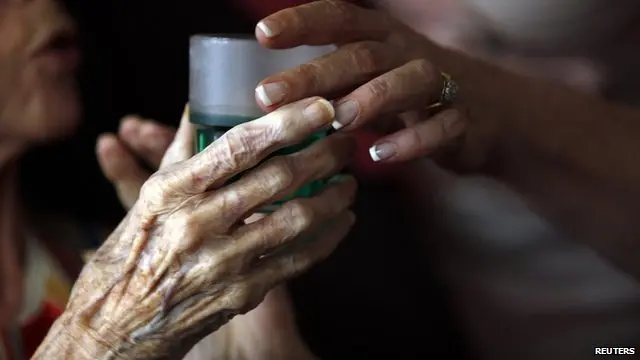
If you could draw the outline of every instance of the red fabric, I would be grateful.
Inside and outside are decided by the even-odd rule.
[[[42,306],[40,314],[35,318],[30,320],[22,329],[22,338],[24,353],[27,358],[31,358],[46,335],[48,331],[54,322],[62,313],[63,309],[46,302]]]
[[[31,358],[57,318],[63,313],[64,309],[46,301],[42,303],[40,311],[37,316],[27,320],[21,331],[21,336],[23,353],[27,358]],[[79,274],[82,267],[82,262],[80,257],[73,253],[67,252],[61,248],[48,243],[43,243],[54,258],[56,258],[70,280],[74,281]],[[3,335],[0,339],[7,347],[12,346]]]

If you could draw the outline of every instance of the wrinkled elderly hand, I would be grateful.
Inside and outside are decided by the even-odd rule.
[[[97,142],[97,154],[102,171],[114,186],[124,207],[128,209],[136,202],[142,185],[152,175],[144,167],[160,168],[161,162],[163,167],[185,160],[194,155],[193,132],[193,125],[188,122],[188,107],[183,114],[178,136],[174,140],[175,130],[151,120],[129,115],[123,119],[117,134],[102,134]],[[292,306],[284,284],[270,291],[258,306],[246,314],[236,317],[216,331],[204,338],[189,351],[184,360],[249,359],[305,360],[313,358],[297,330]],[[246,222],[258,221],[264,214],[254,214]]]
[[[440,100],[444,80],[439,69],[431,62],[428,55],[430,42],[384,12],[364,9],[345,1],[327,1],[314,2],[281,11],[262,20],[256,27],[256,36],[263,45],[272,48],[287,48],[303,45],[337,44],[338,50],[308,63],[265,79],[256,90],[258,102],[268,111],[293,101],[313,95],[325,96],[336,99],[336,120],[332,126],[341,131],[350,131],[369,125],[376,120],[400,117],[406,126],[394,133],[378,140],[369,151],[374,161],[402,161],[429,154],[446,146],[455,144],[454,140],[464,133],[466,126],[465,117],[455,109],[426,109]]]
[[[241,222],[257,208],[284,198],[306,182],[327,177],[344,167],[353,154],[354,144],[350,137],[339,134],[332,135],[295,154],[271,158],[245,174],[236,183],[224,184],[235,175],[253,167],[277,149],[297,143],[331,123],[334,114],[331,105],[325,100],[314,98],[293,103],[252,122],[234,128],[202,152],[185,161],[164,167],[144,184],[139,198],[123,221],[87,265],[75,286],[67,310],[53,327],[35,357],[43,359],[91,359],[111,356],[128,359],[150,359],[182,356],[201,338],[217,329],[235,315],[245,313],[260,303],[269,289],[304,270],[329,254],[346,234],[354,222],[354,216],[348,209],[355,196],[356,185],[351,177],[331,184],[319,197],[289,201],[275,212],[246,226]],[[191,149],[170,148],[165,158]]]

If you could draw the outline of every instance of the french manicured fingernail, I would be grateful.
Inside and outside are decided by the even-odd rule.
[[[333,119],[335,114],[334,109],[330,102],[324,99],[320,99],[315,101],[311,104],[306,107],[303,111],[303,115],[308,121],[312,122],[316,122],[324,124],[327,123],[331,119]]]
[[[270,106],[282,102],[285,98],[287,91],[287,84],[284,82],[275,82],[258,86],[255,91],[258,98],[265,106]]]
[[[353,100],[349,100],[345,102],[340,104],[336,108],[336,116],[335,120],[332,124],[332,126],[336,131],[352,122],[357,116],[359,111],[359,105],[357,101]]]
[[[382,143],[372,146],[369,150],[370,158],[375,162],[383,161],[392,157],[396,154],[397,149],[395,144],[391,143]]]
[[[272,22],[267,20],[262,20],[264,21],[261,21],[257,24],[257,28],[263,33],[265,37],[270,38],[272,38],[276,36],[280,33],[280,30],[277,25]]]

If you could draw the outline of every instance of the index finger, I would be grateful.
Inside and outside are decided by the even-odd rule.
[[[258,119],[236,126],[210,145],[206,149],[180,164],[173,164],[165,167],[159,174],[153,175],[157,180],[146,186],[152,189],[157,186],[182,194],[197,194],[220,186],[234,176],[256,165],[270,154],[281,148],[302,142],[307,137],[331,124],[335,114],[333,107],[327,100],[317,97],[302,100],[285,106]]]
[[[390,19],[381,12],[365,9],[345,1],[329,0],[323,0],[282,10],[267,17],[258,23],[255,30],[258,41],[264,46],[277,49],[290,48],[302,45],[318,45],[341,44],[357,41],[366,40],[383,41],[388,37],[392,28]]]

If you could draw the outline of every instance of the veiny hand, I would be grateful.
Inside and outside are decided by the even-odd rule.
[[[145,359],[168,356],[182,356],[201,338],[217,329],[235,315],[245,313],[260,303],[269,289],[304,270],[331,253],[353,224],[354,216],[348,209],[355,196],[356,186],[352,177],[334,183],[317,197],[290,201],[274,212],[255,222],[246,225],[241,222],[259,207],[286,197],[306,182],[327,177],[343,168],[352,156],[354,145],[350,137],[340,134],[330,136],[295,154],[275,157],[250,170],[239,181],[224,185],[233,176],[254,166],[277,149],[297,143],[331,123],[334,114],[331,105],[325,100],[314,98],[293,103],[252,122],[236,127],[205,150],[189,159],[165,167],[150,178],[142,188],[140,197],[127,216],[87,265],[75,286],[66,312],[55,324],[35,358],[46,358],[53,345],[66,341],[81,343],[87,358],[116,353],[127,359]],[[164,159],[193,150],[171,145]],[[176,138],[192,136],[178,131]],[[301,241],[313,235],[314,241]]]
[[[189,360],[275,359],[280,360],[310,358],[308,350],[298,333],[293,310],[286,290],[286,286],[282,285],[270,291],[262,302],[254,309],[245,314],[236,317],[203,339],[191,349],[184,359]],[[115,185],[124,207],[129,208],[136,202],[142,185],[151,175],[142,166],[137,159],[146,159],[149,167],[162,168],[188,159],[193,156],[193,125],[188,122],[188,109],[184,110],[178,136],[170,143],[166,141],[168,137],[174,138],[175,130],[151,120],[146,120],[133,116],[126,117],[121,123],[119,135],[105,134],[98,139],[97,150],[99,161],[104,174]],[[250,218],[251,222],[263,217],[256,214]]]
[[[451,145],[465,132],[466,124],[464,115],[455,109],[437,111],[427,110],[428,106],[439,101],[444,81],[440,71],[429,59],[427,55],[430,42],[383,12],[364,9],[344,1],[315,1],[315,2],[283,10],[262,20],[256,27],[256,36],[262,45],[272,48],[289,48],[301,45],[316,45],[337,44],[338,50],[308,63],[265,79],[256,90],[257,99],[267,111],[314,94],[336,99],[336,120],[333,127],[342,131],[350,131],[367,126],[378,120],[401,117],[407,127],[378,140],[369,151],[374,161],[394,162],[403,161],[433,153],[447,145]]]

